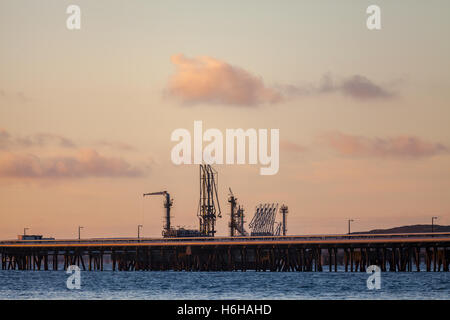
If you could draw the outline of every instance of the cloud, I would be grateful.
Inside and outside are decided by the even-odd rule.
[[[375,99],[383,99],[390,98],[394,96],[394,94],[390,92],[378,85],[377,85],[370,80],[363,76],[359,75],[356,75],[344,80],[340,86],[340,90],[345,94],[353,98],[362,100]]]
[[[28,147],[34,146],[41,147],[54,144],[65,148],[73,148],[77,145],[71,140],[62,136],[54,134],[46,133],[39,133],[34,135],[22,138],[18,138],[15,142],[21,145],[21,146]]]
[[[283,100],[282,95],[274,89],[265,86],[262,79],[253,75],[247,71],[243,69],[211,57],[205,56],[193,58],[188,58],[181,54],[170,57],[172,62],[176,68],[176,72],[171,78],[168,85],[167,92],[170,96],[180,99],[184,103],[189,105],[206,103],[209,104],[221,104],[239,106],[255,106],[263,104],[273,104]]]
[[[40,133],[23,137],[14,137],[6,130],[0,128],[0,149],[5,149],[19,147],[27,148],[30,147],[42,147],[50,145],[55,145],[66,148],[73,148],[77,145],[71,140],[65,137],[59,135],[48,133]]]
[[[371,138],[360,136],[344,134],[339,132],[333,132],[324,135],[321,137],[326,144],[341,155],[350,156],[386,157],[413,158],[419,158],[428,157],[440,154],[449,153],[450,149],[439,143],[433,143],[425,141],[417,137],[411,136],[402,136],[383,138]]]
[[[78,143],[74,142],[73,140],[58,134],[48,133],[40,133],[24,136],[13,136],[5,129],[0,128],[0,150],[11,149],[24,149],[36,147],[39,148],[49,147],[74,148],[78,148]],[[90,147],[100,149],[107,148],[111,150],[126,151],[136,151],[135,147],[126,143],[118,141],[101,140],[89,144]]]
[[[101,155],[93,149],[81,149],[75,156],[57,157],[41,158],[35,155],[30,154],[6,152],[0,153],[0,177],[25,178],[31,178],[35,179],[44,178],[71,178],[94,177],[138,177],[144,175],[141,169],[133,167],[122,158],[106,157]]]
[[[324,94],[333,93],[337,92],[354,99],[359,100],[375,100],[388,99],[396,97],[396,93],[386,89],[364,76],[358,74],[338,80],[334,79],[329,73],[325,73],[322,77],[318,84],[309,84],[301,86],[289,85],[276,86],[286,97],[323,95]]]

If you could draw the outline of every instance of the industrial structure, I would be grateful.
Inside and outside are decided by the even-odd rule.
[[[164,196],[164,209],[165,207],[164,224],[162,234],[164,238],[181,237],[199,237],[203,235],[197,230],[193,230],[182,228],[173,228],[171,225],[171,215],[170,211],[173,204],[173,199],[171,199],[170,194],[166,191],[159,191],[161,192],[145,193],[144,192],[143,196],[162,195]]]
[[[215,228],[216,218],[221,218],[221,212],[217,188],[218,174],[216,170],[211,167],[211,165],[200,165],[200,196],[197,215],[199,219],[199,230],[202,235],[207,236],[214,236],[216,232]]]
[[[280,209],[282,215],[282,219],[280,222],[276,222],[276,216],[279,209],[278,204],[270,203],[265,204],[261,204],[256,207],[256,211],[248,227],[252,230],[251,232],[251,236],[271,236],[286,235],[287,227],[287,220],[288,206],[282,205]]]
[[[276,233],[275,229],[276,225],[275,220],[278,209],[278,204],[273,204],[266,203],[268,204],[261,204],[257,206],[253,218],[249,224],[249,228],[251,229],[251,236],[272,236]]]
[[[237,204],[237,200],[232,191],[230,187],[228,192],[230,192],[228,200],[230,204],[230,223],[229,221],[230,235],[231,237],[238,236],[247,236],[247,232],[245,231],[244,224],[245,223],[244,218],[244,210],[242,206]]]
[[[323,266],[328,265],[330,271],[338,271],[338,264],[342,266],[342,271],[365,271],[369,265],[378,265],[382,271],[420,271],[422,267],[427,271],[449,271],[450,261],[450,233],[368,234],[298,236],[286,236],[288,206],[268,203],[258,205],[249,226],[251,232],[249,237],[244,227],[244,211],[231,190],[228,199],[230,206],[230,237],[215,237],[215,229],[216,219],[222,217],[218,196],[217,172],[209,165],[200,165],[200,195],[197,215],[199,219],[199,230],[193,230],[171,227],[171,208],[174,202],[167,191],[144,193],[143,197],[160,195],[164,197],[164,215],[163,238],[137,238],[60,240],[46,239],[41,236],[28,236],[24,235],[17,240],[0,241],[1,270],[58,270],[63,259],[63,268],[67,269],[71,265],[77,265],[83,270],[96,270],[131,271],[135,270],[216,271],[323,271]],[[278,210],[281,215],[281,221],[276,222]]]
[[[170,194],[166,191],[160,191],[162,192],[144,193],[143,196],[162,195],[165,197],[164,205],[165,211],[165,223],[163,229],[162,236],[167,237],[173,236],[174,231],[171,227],[171,218],[170,211],[173,204],[173,199],[171,199]]]
[[[195,230],[182,228],[173,228],[171,225],[171,208],[173,204],[173,200],[167,191],[162,191],[142,194],[145,196],[163,195],[165,212],[164,217],[164,224],[162,234],[164,238],[183,237],[214,237],[216,232],[215,227],[217,218],[221,218],[221,210],[218,195],[218,172],[210,165],[205,165],[201,164],[199,167],[199,200],[197,212],[197,216],[199,220],[199,229]],[[282,215],[282,222],[275,221],[278,210],[278,204],[266,204],[257,206],[256,211],[249,225],[252,236],[261,236],[286,235],[287,227],[287,217],[288,207],[284,205],[281,206],[280,211]],[[232,237],[249,235],[245,229],[244,210],[242,206],[237,204],[237,200],[230,187],[228,201],[230,205],[230,211],[229,234]]]
[[[283,204],[280,209],[282,216],[282,235],[285,236],[287,235],[287,218],[288,208],[287,206]]]
[[[200,165],[200,194],[197,215],[199,219],[199,230],[195,230],[182,228],[173,228],[171,225],[171,208],[173,204],[173,200],[167,191],[163,191],[148,193],[144,193],[143,196],[164,195],[164,209],[165,207],[164,224],[162,234],[164,238],[181,237],[200,237],[204,236],[208,237],[212,236],[216,233],[215,226],[217,218],[221,218],[220,204],[218,199],[217,184],[218,172],[209,165]]]

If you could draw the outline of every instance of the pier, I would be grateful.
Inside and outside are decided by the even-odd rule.
[[[339,267],[346,272],[364,272],[369,265],[378,265],[382,271],[401,272],[424,271],[432,272],[449,271],[450,257],[450,233],[418,233],[414,234],[383,234],[379,235],[365,234],[339,235],[223,237],[175,238],[151,238],[56,240],[10,240],[0,241],[1,270],[66,270],[69,265],[76,265],[87,271],[104,271],[106,262],[113,271],[241,271],[251,270],[262,271],[320,272],[324,271],[337,272]]]

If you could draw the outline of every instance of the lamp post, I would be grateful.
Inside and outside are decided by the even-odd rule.
[[[352,233],[351,232],[351,222],[355,221],[353,219],[349,219],[348,222],[348,234]]]
[[[138,240],[140,237],[140,229],[144,226],[142,225],[138,225]]]
[[[81,226],[79,226],[78,229],[78,240],[82,239],[81,238],[81,229],[85,228]]]
[[[432,226],[431,224],[432,229],[431,232],[434,233],[434,220],[438,218],[439,217],[433,216],[432,219]]]

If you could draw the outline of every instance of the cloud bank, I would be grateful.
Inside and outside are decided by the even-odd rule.
[[[361,101],[390,99],[395,97],[396,93],[376,83],[365,76],[357,74],[336,80],[329,74],[324,74],[318,84],[309,83],[303,86],[299,86],[290,84],[271,87],[266,86],[262,79],[239,67],[231,65],[226,62],[207,56],[191,58],[186,57],[182,54],[172,55],[171,60],[176,68],[175,74],[170,77],[166,90],[167,95],[177,99],[187,105],[203,104],[226,105],[249,107],[267,104],[276,104],[300,96],[318,96],[330,93],[340,93],[353,99]]]
[[[0,177],[25,178],[70,178],[93,177],[133,177],[142,176],[143,172],[139,169],[133,167],[122,158],[106,157],[101,155],[92,149],[81,149],[76,156],[57,157],[41,158],[35,155],[30,154],[6,152],[0,153]]]
[[[136,150],[131,145],[112,141],[101,141],[94,144],[96,148],[92,147],[80,147],[72,140],[60,135],[49,133],[41,133],[24,136],[11,135],[6,129],[0,129],[0,177],[17,178],[30,178],[34,179],[45,178],[71,178],[94,177],[135,177],[144,176],[147,168],[140,166],[133,166],[120,157],[111,157],[103,155],[96,150],[100,148],[102,153],[107,150],[126,152]]]
[[[449,153],[450,149],[442,144],[429,142],[423,140],[417,137],[411,136],[402,136],[383,138],[371,138],[360,136],[344,134],[339,132],[333,132],[324,135],[321,137],[327,145],[341,155],[350,156],[385,157],[414,158],[419,158],[428,157],[440,154]]]

